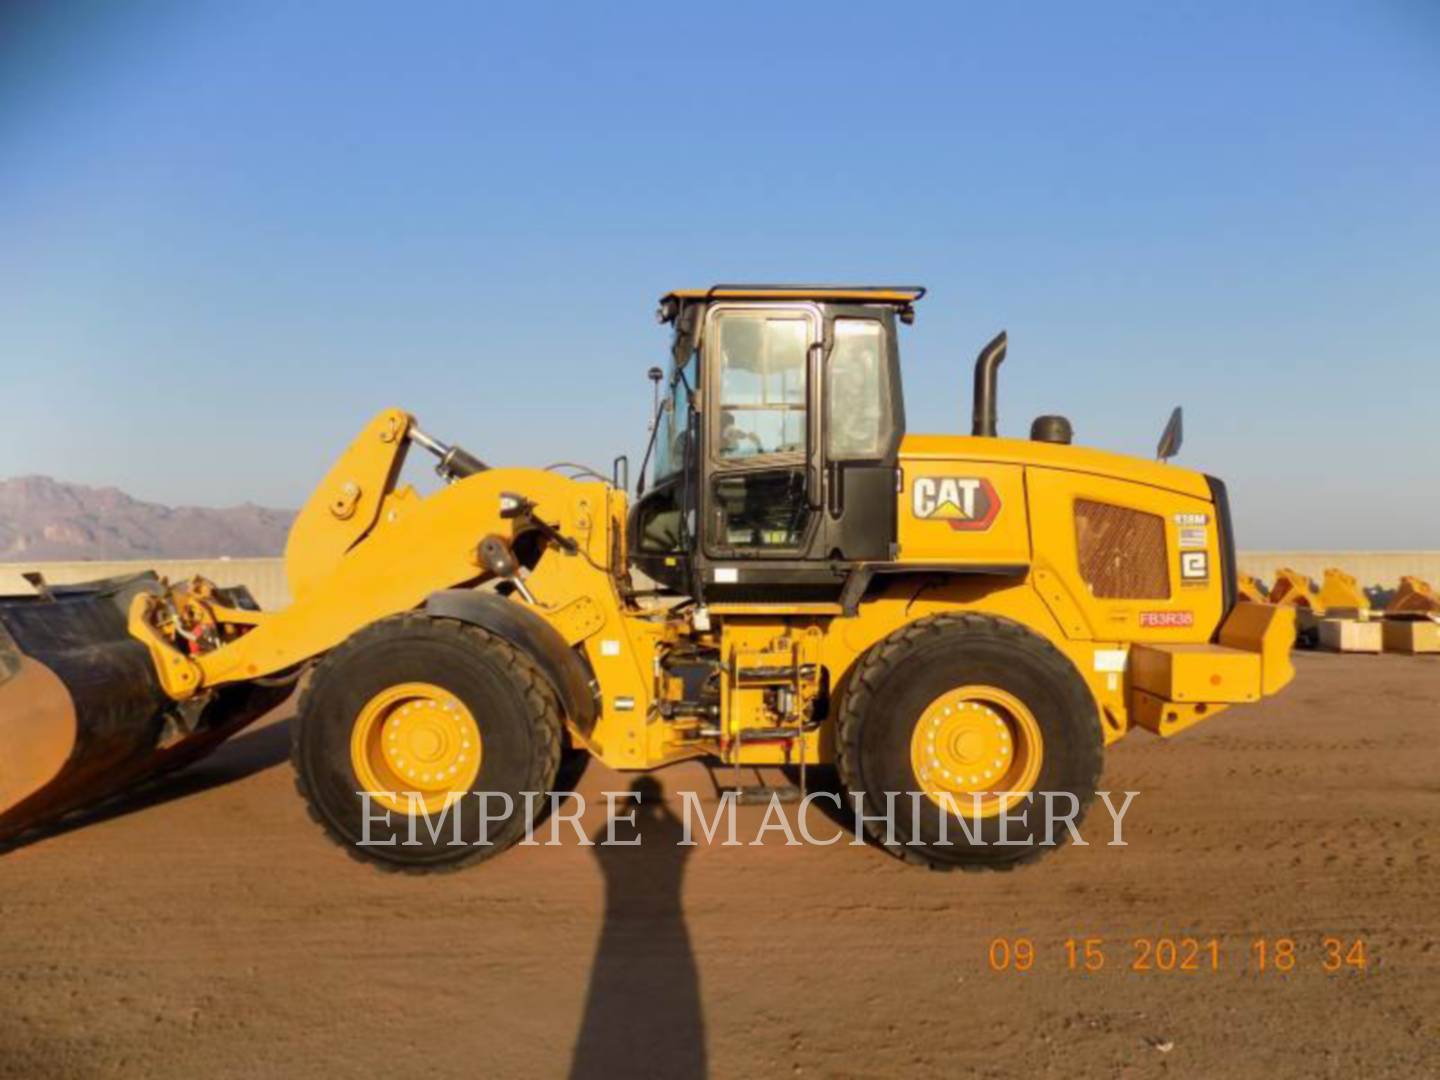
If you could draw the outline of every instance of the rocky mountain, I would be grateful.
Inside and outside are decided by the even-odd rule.
[[[174,557],[265,556],[281,554],[294,513],[247,504],[228,508],[172,507],[140,501],[115,488],[97,488],[62,482],[43,476],[26,476],[0,481],[0,562]]]

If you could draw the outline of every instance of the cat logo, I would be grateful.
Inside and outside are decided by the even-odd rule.
[[[914,482],[912,496],[912,511],[917,518],[946,521],[953,530],[966,531],[982,531],[989,528],[998,514],[1001,504],[999,497],[989,479],[968,477],[918,477]]]

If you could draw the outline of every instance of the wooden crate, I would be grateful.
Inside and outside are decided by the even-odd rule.
[[[1440,653],[1440,625],[1428,619],[1387,619],[1383,624],[1383,647],[1386,652],[1411,654]]]
[[[1383,644],[1382,623],[1375,621],[1365,621],[1354,619],[1341,619],[1321,618],[1318,625],[1319,643],[1321,648],[1329,651],[1349,653],[1381,653]]]

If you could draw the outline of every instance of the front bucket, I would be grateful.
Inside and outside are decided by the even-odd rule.
[[[160,689],[147,648],[127,633],[128,602],[139,592],[162,588],[153,573],[134,577],[72,586],[42,588],[40,596],[0,598],[0,841],[116,793],[140,781],[198,759],[286,697],[289,687],[230,686],[190,706],[189,716]]]

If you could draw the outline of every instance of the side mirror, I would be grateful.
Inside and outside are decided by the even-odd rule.
[[[1183,407],[1177,406],[1172,412],[1160,438],[1156,453],[1158,461],[1165,461],[1177,455],[1183,442]]]
[[[664,372],[660,367],[655,366],[648,369],[647,376],[652,385],[652,429],[658,425],[661,401],[661,385],[664,378]]]

